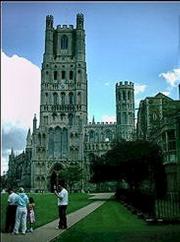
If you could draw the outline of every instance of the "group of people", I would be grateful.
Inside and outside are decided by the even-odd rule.
[[[20,187],[18,193],[16,193],[12,188],[8,189],[9,196],[8,197],[8,203],[6,215],[6,219],[5,232],[10,233],[17,234],[21,231],[22,234],[25,234],[27,232],[33,232],[33,225],[35,221],[34,209],[35,205],[34,200],[31,196],[29,199],[25,192],[23,187]]]
[[[5,232],[9,233],[18,234],[21,232],[23,235],[27,232],[33,232],[33,225],[35,221],[35,215],[34,211],[35,205],[34,199],[31,197],[29,198],[22,187],[20,187],[18,193],[15,193],[13,189],[9,189],[8,192],[9,193],[8,200],[7,212],[6,217],[6,221]],[[54,193],[58,199],[58,203],[59,221],[58,227],[55,228],[57,229],[67,229],[67,223],[66,212],[68,204],[68,191],[61,185],[57,185],[59,186],[54,186]]]

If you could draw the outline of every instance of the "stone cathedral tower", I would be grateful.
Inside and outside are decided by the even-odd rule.
[[[135,115],[134,96],[134,84],[131,82],[124,81],[126,82],[120,82],[116,84],[116,109],[117,129],[117,137],[121,139],[130,140],[134,139],[135,123]]]
[[[76,28],[72,25],[58,25],[55,29],[53,25],[53,16],[46,16],[45,43],[45,48],[41,72],[40,115],[39,126],[35,115],[33,121],[33,130],[28,132],[26,142],[26,147],[22,154],[15,156],[13,150],[9,158],[9,165],[8,178],[10,183],[16,186],[24,186],[27,190],[40,191],[38,190],[52,191],[54,184],[58,183],[63,169],[71,164],[80,165],[83,171],[83,177],[81,184],[77,184],[78,190],[84,189],[89,190],[90,166],[93,155],[100,156],[107,152],[117,140],[125,139],[129,140],[133,139],[135,126],[134,111],[134,83],[122,82],[116,84],[116,123],[100,122],[95,123],[95,119],[88,123],[87,110],[88,110],[87,95],[87,76],[85,56],[85,42],[84,19],[83,14],[77,14],[76,19]]]
[[[62,168],[72,162],[79,162],[83,167],[83,135],[84,137],[83,128],[87,121],[87,80],[85,56],[85,43],[84,18],[82,14],[78,14],[76,20],[76,28],[71,25],[58,25],[56,29],[53,26],[53,16],[46,16],[45,47],[45,51],[43,56],[43,60],[41,74],[41,90],[40,113],[39,129],[37,126],[36,116],[33,121],[33,132],[32,136],[33,140],[31,176],[31,187],[35,189],[40,188],[44,190],[51,189],[48,184],[56,183],[58,174]]]

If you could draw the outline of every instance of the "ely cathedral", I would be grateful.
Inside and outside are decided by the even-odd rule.
[[[100,156],[110,149],[112,142],[123,139],[130,140],[134,139],[135,127],[134,88],[133,82],[123,82],[117,83],[115,88],[116,96],[116,123],[95,122],[94,117],[92,121],[88,123],[88,84],[86,60],[85,45],[85,41],[84,18],[83,14],[77,14],[76,19],[76,26],[70,25],[59,25],[55,28],[53,25],[53,16],[46,16],[45,47],[41,72],[40,115],[39,125],[37,125],[36,114],[33,119],[33,130],[28,130],[25,151],[16,157],[12,149],[9,159],[8,179],[23,187],[28,190],[35,191],[40,190],[47,191],[51,191],[53,186],[58,180],[62,170],[72,164],[76,165],[81,167],[86,175],[81,182],[81,189],[84,189],[89,177],[89,166],[92,154]]]

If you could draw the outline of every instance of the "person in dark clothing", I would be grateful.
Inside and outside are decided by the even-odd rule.
[[[15,219],[16,215],[17,204],[16,204],[18,196],[11,187],[10,189],[9,187],[8,192],[9,194],[8,199],[8,203],[6,211],[6,218],[5,231],[6,233],[10,233],[13,232],[14,227],[15,223]]]

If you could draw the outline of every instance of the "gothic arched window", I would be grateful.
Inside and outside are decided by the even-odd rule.
[[[65,79],[65,71],[63,69],[62,74],[62,79]]]
[[[44,133],[42,136],[42,145],[45,146],[46,144],[46,135]]]
[[[112,134],[111,130],[106,130],[105,133],[105,139],[107,139],[109,141],[113,140],[112,139]]]
[[[90,142],[94,142],[95,135],[94,130],[90,130],[89,135],[89,140]]]
[[[102,131],[100,135],[101,138],[100,139],[102,143],[104,140],[104,133]]]
[[[80,104],[81,104],[81,92],[78,92],[78,98],[77,103]]]
[[[61,38],[61,49],[67,49],[68,47],[68,37],[65,35],[64,34]]]
[[[63,91],[61,94],[61,104],[64,105],[65,105],[65,93]]]
[[[54,71],[54,80],[57,80],[57,71]]]
[[[54,138],[54,154],[56,157],[60,157],[61,152],[62,148],[61,150],[62,142],[61,131],[60,127],[56,127],[55,129]]]
[[[48,93],[45,93],[45,104],[48,104]]]
[[[61,121],[63,121],[65,117],[65,114],[63,113],[60,114]]]
[[[58,94],[57,93],[53,93],[53,103],[54,105],[58,104]]]
[[[73,71],[70,71],[69,75],[69,79],[72,80],[73,78]]]
[[[73,97],[73,93],[71,93],[73,92],[69,93],[69,104],[73,104],[74,102]]]
[[[48,153],[51,157],[54,153],[54,133],[52,128],[49,129],[48,140]]]
[[[38,137],[38,144],[41,145],[41,134],[39,132]]]
[[[68,130],[65,128],[63,128],[62,133],[62,154],[67,154],[68,148]]]
[[[100,133],[96,132],[95,137],[95,141],[98,142],[99,142],[99,134]]]
[[[72,126],[73,124],[73,114],[69,114],[69,125]]]
[[[124,90],[123,93],[123,100],[126,100],[126,94]]]

